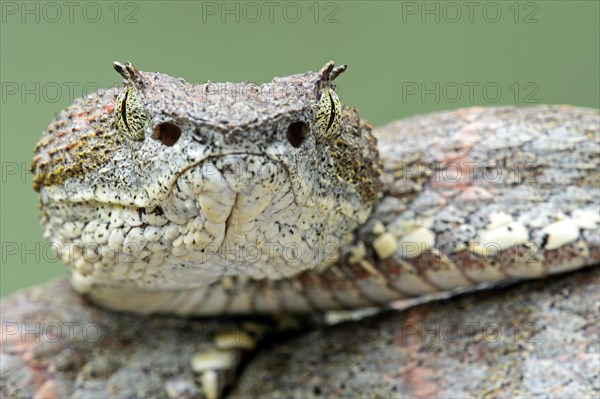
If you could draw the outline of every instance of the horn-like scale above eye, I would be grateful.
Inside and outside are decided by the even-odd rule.
[[[131,140],[138,141],[143,140],[145,136],[144,129],[148,116],[139,100],[135,89],[131,86],[126,86],[117,97],[114,113],[118,130],[126,137]]]
[[[333,89],[329,87],[324,87],[320,97],[319,106],[316,117],[316,122],[318,126],[321,137],[327,138],[333,136],[337,133],[340,124],[341,110],[341,104],[339,98]]]

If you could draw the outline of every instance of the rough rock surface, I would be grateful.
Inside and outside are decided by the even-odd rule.
[[[45,285],[24,290],[3,299],[1,305],[2,339],[0,397],[37,398],[59,398],[66,397],[89,398],[139,398],[202,397],[189,364],[194,352],[212,349],[214,333],[238,329],[240,320],[192,319],[158,316],[146,317],[103,310],[88,302],[73,290],[68,280],[56,280]],[[251,318],[245,318],[247,324]]]
[[[493,291],[483,291],[441,302],[431,302],[401,311],[388,311],[365,319],[327,327],[261,347],[262,352],[247,364],[235,389],[229,394],[233,397],[474,397],[597,397],[600,392],[600,268],[595,267],[565,276],[525,283]],[[195,397],[199,396],[189,364],[192,354],[210,344],[211,332],[236,327],[240,321],[190,320],[167,317],[141,317],[100,310],[79,297],[64,279],[19,292],[2,300],[2,348],[0,390],[2,397],[93,397],[97,398],[162,397]]]

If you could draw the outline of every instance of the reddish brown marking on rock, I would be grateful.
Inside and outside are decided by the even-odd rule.
[[[495,197],[492,193],[484,188],[480,187],[467,187],[461,192],[459,194],[456,199],[459,201],[464,202],[489,201],[490,201]]]
[[[40,386],[38,388],[35,392],[34,399],[59,399],[60,397],[64,397],[63,394],[58,394],[55,384],[53,380],[47,380]]]
[[[414,397],[425,398],[434,397],[437,392],[437,386],[431,381],[431,377],[436,375],[430,368],[422,367],[415,367],[413,368],[409,368],[400,375],[401,380],[415,388],[412,393]]]
[[[474,183],[475,161],[467,156],[462,156],[462,155],[444,164],[442,170],[435,172],[434,178],[429,181],[432,187],[464,188],[473,184]]]

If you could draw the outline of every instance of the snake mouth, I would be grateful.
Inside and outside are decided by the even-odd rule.
[[[159,205],[169,220],[178,224],[187,224],[193,219],[194,226],[188,228],[199,232],[198,241],[207,241],[218,246],[229,241],[243,242],[241,238],[229,237],[230,233],[234,235],[236,231],[242,234],[252,227],[266,223],[279,215],[284,221],[290,215],[298,213],[307,206],[300,203],[293,185],[292,172],[282,161],[262,153],[237,152],[208,156],[184,168],[178,173],[167,197]]]
[[[355,207],[352,201],[336,202],[336,196],[325,187],[317,186],[317,179],[303,178],[293,163],[287,165],[275,155],[258,151],[214,154],[177,168],[168,185],[158,181],[154,186],[164,189],[148,207],[114,204],[106,201],[98,203],[65,204],[46,207],[48,219],[47,235],[57,243],[75,243],[73,255],[65,254],[63,259],[82,275],[93,275],[97,281],[118,281],[139,287],[182,287],[212,283],[225,276],[246,276],[253,279],[277,279],[294,275],[304,268],[311,268],[324,261],[337,260],[339,246],[350,242],[356,222],[348,216]],[[61,222],[66,209],[79,219],[70,223]]]
[[[207,156],[187,166],[176,173],[172,183],[165,198],[169,198],[179,183],[181,177],[190,171],[198,168],[209,163],[230,157],[240,157],[240,156],[261,158],[266,161],[262,164],[250,162],[239,162],[238,166],[250,165],[250,170],[254,165],[258,166],[254,169],[259,169],[269,162],[272,162],[280,166],[290,184],[290,188],[293,196],[293,201],[296,206],[300,206],[301,205],[297,191],[298,191],[294,184],[293,175],[288,165],[282,161],[266,153],[254,152],[230,152],[222,154],[216,154]],[[239,179],[245,171],[238,167],[239,168],[229,171],[236,174]],[[242,176],[240,180],[249,180],[248,178]]]

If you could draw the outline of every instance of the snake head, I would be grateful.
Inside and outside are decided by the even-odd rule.
[[[78,100],[54,119],[37,146],[33,167],[36,176],[34,186],[40,193],[48,237],[60,243],[70,239],[81,245],[86,225],[101,226],[109,240],[99,239],[100,246],[122,245],[130,241],[137,248],[135,258],[144,268],[154,264],[153,273],[144,273],[145,281],[125,275],[122,279],[136,285],[174,288],[213,281],[218,277],[242,275],[257,278],[282,278],[337,259],[339,247],[351,241],[353,230],[365,221],[378,199],[381,166],[369,125],[360,119],[356,110],[343,104],[336,93],[334,81],[347,67],[328,62],[320,71],[275,78],[265,85],[242,82],[192,84],[165,74],[140,71],[130,63],[113,65],[124,80],[122,87],[98,92]],[[99,253],[93,261],[66,261],[82,265],[83,275],[114,282],[114,275],[109,275],[118,263]],[[256,253],[254,262],[240,256],[240,248],[250,245]],[[118,247],[109,250],[118,253],[123,250]]]

